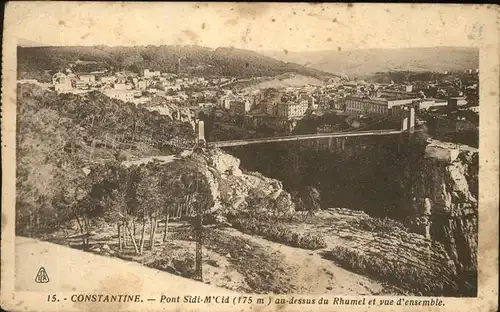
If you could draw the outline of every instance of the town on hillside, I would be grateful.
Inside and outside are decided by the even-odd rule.
[[[28,82],[42,83],[46,87],[59,93],[84,94],[95,90],[110,98],[145,106],[162,113],[161,106],[170,104],[189,110],[192,116],[197,116],[201,112],[215,115],[226,113],[231,115],[256,119],[277,130],[294,130],[287,125],[308,116],[318,116],[329,114],[368,116],[374,118],[392,116],[397,119],[409,107],[416,108],[419,116],[429,123],[436,124],[434,134],[449,137],[462,132],[478,131],[479,122],[479,70],[475,68],[452,72],[430,73],[396,73],[407,75],[399,81],[380,82],[374,76],[365,80],[343,76],[327,77],[314,83],[286,83],[301,76],[291,73],[283,75],[278,80],[273,77],[256,77],[246,78],[226,76],[199,76],[183,70],[182,60],[179,59],[176,73],[164,72],[158,69],[145,69],[139,72],[129,70],[115,71],[95,61],[76,61],[63,70],[47,70],[53,73],[51,83],[39,82],[35,79],[19,79],[19,83]],[[160,99],[163,104],[154,106],[150,104],[153,98]],[[99,70],[89,71],[90,67]],[[477,145],[477,141],[468,144]]]

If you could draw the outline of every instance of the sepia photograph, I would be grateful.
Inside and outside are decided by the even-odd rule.
[[[483,37],[488,28],[496,23],[497,11],[480,5],[474,10],[486,18],[469,21],[455,17],[467,7],[440,5],[441,22],[431,5],[414,6],[338,4],[118,3],[21,2],[7,5],[6,14],[24,19],[23,27],[15,23],[8,68],[4,49],[4,72],[2,114],[10,123],[2,126],[2,167],[13,173],[2,192],[3,207],[2,230],[2,275],[4,280],[6,243],[9,249],[13,293],[37,293],[39,301],[21,303],[11,310],[33,309],[104,310],[215,309],[344,309],[444,307],[449,300],[485,300],[478,276],[482,227],[494,235],[488,260],[492,271],[482,282],[498,279],[498,219],[498,159],[489,162],[491,180],[483,181],[482,161],[498,151],[498,78],[484,64],[482,55],[493,55],[498,77],[498,38]],[[401,16],[417,20],[427,13],[426,20],[401,22]],[[485,311],[494,311],[494,302],[484,302]],[[485,52],[485,39],[497,44]],[[388,22],[373,29],[378,18]],[[8,296],[2,288],[2,306]],[[492,127],[490,134],[479,125]],[[468,307],[456,305],[454,312]],[[443,29],[432,28],[436,21]]]

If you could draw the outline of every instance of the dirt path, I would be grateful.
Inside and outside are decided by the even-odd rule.
[[[228,234],[233,237],[238,237],[255,244],[259,246],[265,254],[271,255],[282,260],[281,266],[285,268],[283,273],[289,280],[289,284],[297,293],[318,294],[322,294],[329,293],[339,295],[343,294],[356,295],[378,294],[383,291],[383,286],[377,282],[361,275],[346,270],[337,266],[329,260],[323,258],[324,250],[311,251],[292,247],[272,242],[260,237],[245,234],[233,229],[223,229]]]
[[[259,236],[247,235],[233,228],[218,228],[206,227],[203,249],[203,279],[204,283],[240,292],[285,294],[296,293],[316,295],[324,294],[351,295],[384,294],[384,286],[380,283],[364,276],[343,269],[325,257],[330,249],[312,251],[293,247],[269,241]],[[131,246],[122,251],[118,251],[115,228],[103,228],[94,238],[91,250],[102,254],[104,250],[103,246],[108,245],[111,251],[104,253],[109,256],[119,257],[125,260],[137,262],[156,269],[189,278],[194,277],[194,263],[195,245],[190,228],[187,224],[172,223],[168,241],[163,244],[160,232],[157,237],[157,246],[153,252],[147,251],[142,255],[135,255]],[[146,247],[150,242],[146,241]]]

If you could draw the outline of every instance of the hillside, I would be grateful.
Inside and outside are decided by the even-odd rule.
[[[80,191],[85,188],[80,184],[85,182],[86,170],[107,163],[119,161],[130,156],[141,157],[166,153],[174,153],[190,147],[195,137],[191,124],[175,120],[132,104],[110,99],[99,93],[91,93],[85,96],[66,94],[57,95],[30,84],[18,85],[17,108],[17,160],[16,193],[17,231],[32,230],[34,226],[50,228],[55,219],[52,215],[55,209],[68,207],[81,201]]]
[[[295,72],[302,75],[320,77],[332,75],[297,64],[286,63],[252,51],[230,48],[221,48],[213,49],[196,46],[156,46],[122,47],[94,46],[90,47],[79,46],[77,47],[18,47],[18,78],[38,78],[43,77],[47,78],[47,74],[43,75],[44,71],[55,71],[66,68],[69,64],[78,61],[92,61],[92,64],[81,65],[77,70],[85,71],[106,68],[112,68],[116,70],[131,70],[139,73],[144,69],[159,70],[163,72],[170,72],[177,73],[181,63],[180,72],[211,76],[253,77],[260,76],[274,76],[289,72]]]
[[[477,68],[479,67],[479,54],[478,49],[473,48],[451,47],[435,47],[431,48],[378,49],[317,51],[307,52],[274,51],[262,52],[266,55],[288,62],[292,62],[320,70],[332,73],[356,77],[361,77],[371,75],[378,72],[397,71],[414,71],[418,72],[429,71],[441,72]]]

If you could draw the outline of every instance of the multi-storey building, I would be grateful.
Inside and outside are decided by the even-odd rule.
[[[389,114],[393,108],[413,104],[419,100],[415,98],[390,98],[370,97],[366,97],[348,96],[345,101],[345,112],[361,113],[370,114],[370,113],[379,114]]]
[[[291,118],[303,116],[306,112],[308,108],[308,104],[307,101],[303,101],[305,102],[290,102],[278,103],[277,108],[277,115],[280,117]]]
[[[345,111],[353,113],[369,113],[384,114],[388,114],[388,104],[386,99],[378,98],[360,97],[350,96],[345,99]]]
[[[104,95],[105,95],[111,98],[120,100],[124,102],[132,102],[134,99],[134,93],[133,91],[125,90],[116,90],[108,89],[103,91]]]
[[[221,108],[226,109],[230,109],[231,105],[231,102],[235,100],[237,98],[232,94],[228,94],[224,96],[222,96],[219,100],[219,104]]]

